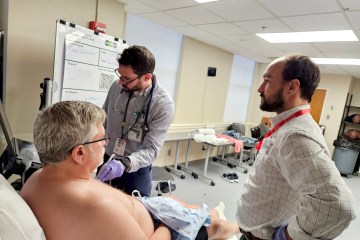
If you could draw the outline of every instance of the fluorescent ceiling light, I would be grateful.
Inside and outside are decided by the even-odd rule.
[[[196,2],[201,3],[211,2],[216,1],[220,1],[218,0],[195,0]]]
[[[360,65],[360,59],[352,59],[334,58],[311,58],[315,63],[319,64],[336,65]]]
[[[258,36],[271,43],[280,43],[303,42],[323,42],[346,41],[358,41],[358,39],[352,30],[340,30],[336,31],[321,31],[303,32],[299,32],[277,33],[273,33],[255,34]]]

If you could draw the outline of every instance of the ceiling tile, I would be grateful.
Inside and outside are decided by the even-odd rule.
[[[184,34],[185,35],[193,37],[196,36],[214,36],[210,33],[205,31],[194,26],[184,26],[182,27],[172,27],[171,29],[175,30],[176,31]]]
[[[344,75],[348,75],[347,72],[346,72],[338,66],[336,65],[323,65],[319,64],[320,72],[322,74],[331,74]],[[321,82],[321,79],[320,80]]]
[[[147,13],[141,14],[139,16],[144,18],[148,20],[159,24],[163,26],[168,27],[183,26],[188,25],[188,24],[180,20],[162,12],[155,12],[151,13]]]
[[[344,9],[349,8],[349,10],[360,10],[360,1],[358,0],[339,0],[341,4]]]
[[[357,12],[347,12],[346,15],[351,23],[354,29],[359,29],[360,31],[360,11],[355,11]]]
[[[238,55],[249,59],[255,61],[259,63],[270,63],[272,60],[269,58],[267,58],[251,50],[240,46],[235,44],[223,44],[218,46],[221,48],[225,50]]]
[[[256,20],[248,21],[236,22],[232,22],[236,25],[249,32],[250,33],[261,33],[282,32],[288,32],[292,30],[289,28],[283,23],[277,19],[267,19],[265,20]]]
[[[238,27],[231,23],[214,23],[216,24],[212,24],[198,25],[196,26],[206,31],[210,32],[215,35],[232,35],[247,34],[247,32],[242,30]]]
[[[223,38],[216,36],[196,36],[198,37],[193,37],[198,40],[206,43],[213,46],[224,45],[229,44],[231,43],[227,40]]]
[[[333,58],[345,58],[360,59],[360,51],[354,52],[335,52],[327,51],[323,53],[328,57]]]
[[[276,43],[275,46],[280,49],[287,53],[298,53],[306,55],[312,57],[326,57],[323,53],[316,48],[310,43]]]
[[[190,24],[204,24],[211,23],[224,22],[226,21],[222,18],[199,6],[195,6],[197,7],[179,8],[181,9],[170,10],[164,11],[167,13],[181,20]]]
[[[326,52],[339,51],[347,52],[360,51],[360,42],[323,42],[321,43],[313,43],[313,45],[321,51]]]
[[[253,60],[259,63],[268,63],[272,62],[272,59],[265,57],[261,55],[254,51],[241,47],[238,46],[235,50],[234,53],[240,56],[242,56]]]
[[[295,31],[316,31],[339,30],[347,30],[351,29],[350,26],[345,18],[342,13],[332,13],[330,14],[325,14],[309,15],[303,16],[289,17],[281,18],[281,20]]]
[[[243,47],[254,51],[257,52],[266,57],[278,57],[283,55],[284,53],[283,51],[279,49],[273,44],[271,44],[254,35],[240,35],[238,36],[224,36],[224,38]]]
[[[180,0],[182,1],[176,0],[137,0],[139,1],[146,5],[151,6],[156,9],[161,10],[175,9],[185,7],[194,6],[199,4],[192,0]]]
[[[144,4],[141,2],[134,0],[118,0],[121,2],[125,3],[125,11],[135,14],[150,12],[156,11],[157,10],[148,5]]]
[[[354,76],[356,78],[360,79],[360,67],[358,66],[345,66],[343,65],[340,67],[350,75]]]
[[[279,16],[289,16],[302,15],[320,13],[338,12],[342,10],[337,4],[336,0],[285,0],[287,1],[281,0],[257,0],[269,9],[270,11]]]
[[[222,17],[229,21],[236,21],[251,20],[260,19],[273,18],[274,16],[269,12],[261,6],[252,0],[230,0],[226,1],[222,1],[212,2],[207,4],[203,4],[203,7],[211,11],[217,15]]]

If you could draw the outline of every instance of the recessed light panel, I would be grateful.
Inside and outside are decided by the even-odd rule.
[[[220,1],[218,0],[195,0],[196,2],[201,3],[205,3],[209,2]]]
[[[318,64],[335,65],[360,65],[360,59],[353,59],[335,58],[311,58],[314,62]]]
[[[271,43],[283,43],[306,42],[325,42],[348,41],[358,41],[358,39],[354,33],[350,30],[340,30],[338,31],[321,31],[303,32],[299,32],[277,33],[273,33],[255,34],[258,36]]]

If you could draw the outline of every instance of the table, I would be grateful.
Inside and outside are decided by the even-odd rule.
[[[229,145],[225,145],[224,147],[223,145],[222,153],[221,157],[215,156],[213,158],[214,162],[215,161],[219,160],[227,162],[227,164],[230,168],[234,168],[238,167],[243,169],[243,173],[245,174],[249,171],[248,170],[246,167],[242,166],[244,155],[243,157],[245,149],[242,149],[239,156],[235,156],[234,158],[240,160],[234,161],[230,161],[229,158],[225,158],[225,154]]]
[[[215,182],[210,178],[206,176],[208,164],[209,163],[210,151],[211,147],[216,147],[223,146],[221,147],[231,146],[235,144],[229,141],[228,142],[222,143],[216,143],[202,142],[202,143],[207,145],[206,157],[205,158],[204,170],[202,175],[200,174],[196,174],[199,176],[205,179],[210,181],[210,185],[213,186],[215,186]]]
[[[166,168],[168,171],[173,173],[178,176],[182,179],[185,179],[185,174],[184,176],[183,172],[178,169],[179,147],[179,142],[183,140],[188,140],[188,142],[191,142],[189,141],[193,138],[186,132],[181,132],[179,133],[168,133],[166,136],[165,141],[168,142],[172,141],[176,141],[175,163],[173,168],[168,166]],[[188,150],[186,151],[189,151],[189,143],[188,144]],[[187,160],[188,158],[188,154],[190,153],[187,153]]]
[[[175,162],[174,166],[167,166],[166,169],[171,172],[183,179],[186,177],[183,175],[183,171],[188,173],[192,175],[196,179],[200,177],[210,182],[210,186],[215,186],[215,182],[207,176],[207,171],[210,155],[211,147],[223,147],[222,154],[221,158],[214,155],[214,159],[221,160],[228,162],[230,161],[224,158],[225,152],[225,148],[229,146],[233,146],[235,144],[229,141],[224,143],[224,142],[220,143],[200,142],[207,145],[207,149],[206,153],[203,173],[198,173],[192,169],[188,167],[190,151],[191,140],[193,140],[192,136],[187,132],[183,132],[181,133],[168,133],[164,141],[176,141],[176,147]],[[185,164],[179,164],[179,142],[187,139],[187,150],[186,155]],[[240,167],[244,169],[243,173],[247,173],[247,168],[246,168],[238,164],[236,166]],[[240,153],[240,163],[243,159],[243,149]],[[234,166],[236,165],[231,165]]]

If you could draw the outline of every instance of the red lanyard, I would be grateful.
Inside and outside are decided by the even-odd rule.
[[[305,110],[300,110],[294,113],[285,119],[283,120],[279,123],[267,133],[263,139],[255,146],[256,150],[259,151],[262,145],[264,139],[270,136],[275,132],[282,126],[286,123],[293,119],[297,117],[305,114],[310,113],[310,109],[303,109]]]

